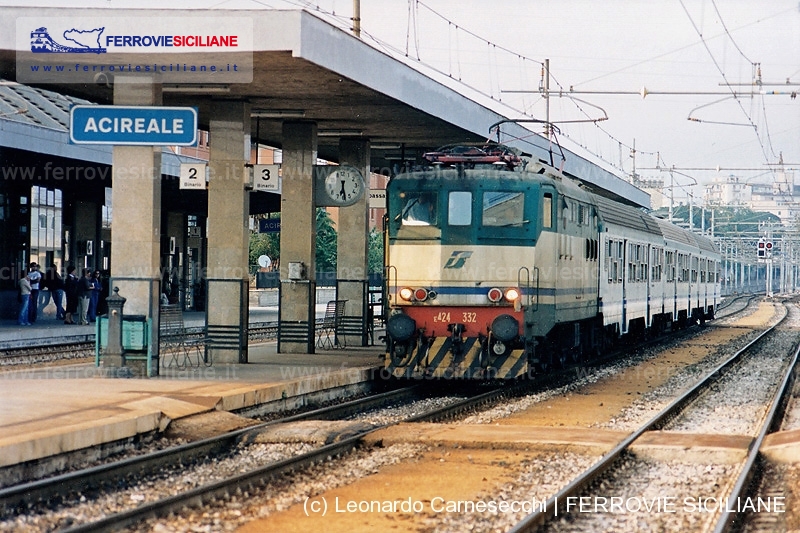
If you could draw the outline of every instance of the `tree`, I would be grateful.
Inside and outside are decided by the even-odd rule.
[[[368,273],[383,273],[384,265],[384,242],[382,233],[373,228],[371,228],[368,237]]]
[[[337,267],[337,233],[334,227],[334,224],[327,211],[322,208],[317,208],[316,213],[316,230],[317,234],[316,243],[316,270],[322,272],[335,272]]]
[[[279,257],[280,251],[280,233],[265,233],[251,232],[249,246],[249,265],[257,270],[258,266],[258,258],[262,255],[267,255],[273,260]]]

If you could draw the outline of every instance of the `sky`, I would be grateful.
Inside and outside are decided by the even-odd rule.
[[[417,67],[478,101],[502,107],[510,117],[547,117],[547,106],[542,87],[542,63],[549,58],[550,82],[549,115],[566,143],[575,143],[628,174],[669,179],[668,168],[679,184],[708,183],[717,175],[733,175],[756,182],[769,182],[780,158],[800,179],[800,101],[789,94],[800,87],[800,1],[792,0],[502,0],[361,0],[362,39],[384,51],[409,57]],[[306,9],[333,23],[349,27],[353,0],[194,0],[171,2],[173,8],[244,9]],[[0,5],[164,8],[164,0],[0,0]]]

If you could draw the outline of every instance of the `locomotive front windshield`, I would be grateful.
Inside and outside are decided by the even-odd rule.
[[[483,195],[482,225],[487,226],[496,226],[500,227],[518,225],[524,223],[524,195],[522,192],[510,191],[486,191]]]
[[[530,245],[538,238],[540,231],[553,231],[554,207],[554,192],[545,192],[538,183],[516,179],[492,179],[487,176],[481,179],[441,180],[396,178],[388,189],[389,239],[427,241],[455,244],[469,243],[515,245]]]
[[[433,192],[406,192],[401,195],[402,202],[401,219],[401,224],[405,226],[437,226],[437,194]]]

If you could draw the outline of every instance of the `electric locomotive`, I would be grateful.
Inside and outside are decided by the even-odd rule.
[[[394,176],[387,186],[386,269],[385,281],[389,310],[387,325],[385,369],[396,378],[514,379],[594,355],[618,339],[712,318],[719,292],[717,272],[720,257],[710,240],[654,218],[639,209],[590,192],[582,183],[541,162],[527,162],[513,149],[499,145],[484,147],[449,147],[425,156],[435,167]]]

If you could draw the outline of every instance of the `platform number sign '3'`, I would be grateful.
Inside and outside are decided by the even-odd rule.
[[[279,176],[280,170],[280,165],[272,164],[268,165],[258,164],[253,166],[253,189],[256,191],[271,191],[276,192],[280,190]]]

